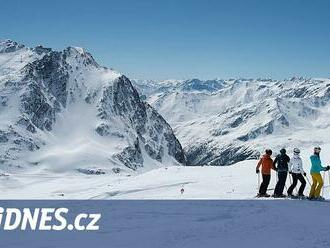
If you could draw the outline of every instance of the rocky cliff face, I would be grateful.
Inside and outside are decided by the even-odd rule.
[[[157,83],[140,81],[134,82],[140,91],[146,95],[147,101],[161,113],[174,129],[186,152],[188,164],[193,165],[227,165],[247,159],[258,158],[260,153],[267,148],[271,148],[276,151],[283,147],[290,149],[296,146],[301,147],[307,147],[326,142],[330,137],[321,133],[330,126],[330,118],[328,117],[330,84],[330,79],[314,79],[292,78],[284,81],[265,79],[240,79],[199,81],[194,80],[182,81],[171,81],[171,84],[158,82]],[[166,85],[165,89],[162,85]]]
[[[98,65],[90,54],[80,48],[70,47],[60,52],[39,46],[35,48],[28,48],[11,40],[0,41],[0,161],[1,169],[5,170],[11,167],[27,167],[31,165],[44,165],[53,170],[57,165],[71,169],[81,169],[81,167],[101,167],[107,169],[124,165],[132,169],[159,164],[170,163],[186,164],[186,160],[182,147],[167,122],[148,104],[142,100],[128,78],[114,71]]]

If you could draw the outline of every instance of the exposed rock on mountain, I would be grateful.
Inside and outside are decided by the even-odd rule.
[[[74,169],[85,171],[84,169],[101,168],[110,171],[114,166],[123,165],[135,170],[139,167],[151,167],[167,163],[176,163],[185,164],[186,160],[182,147],[167,122],[148,104],[142,100],[128,78],[115,71],[99,66],[90,54],[81,48],[69,47],[60,52],[40,46],[33,48],[29,48],[10,40],[0,41],[0,165],[2,170],[17,166],[25,168],[31,165],[38,165],[48,170],[62,171]]]
[[[184,148],[190,165],[227,165],[247,159],[258,158],[260,153],[266,148],[271,148],[276,151],[283,147],[291,148],[295,146],[304,147],[326,142],[330,137],[324,137],[320,131],[330,127],[329,109],[330,91],[330,79],[314,79],[292,78],[287,80],[280,81],[268,79],[256,79],[205,80],[169,81],[145,81],[139,80],[133,82],[140,91],[145,95],[147,100],[171,125]]]

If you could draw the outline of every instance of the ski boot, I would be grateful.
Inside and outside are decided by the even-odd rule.
[[[303,200],[307,199],[307,197],[303,194],[299,195],[297,195],[297,198]]]
[[[292,199],[296,199],[298,197],[292,194],[289,194],[289,192],[287,197]]]

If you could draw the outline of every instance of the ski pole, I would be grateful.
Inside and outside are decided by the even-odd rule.
[[[329,183],[328,187],[330,187],[330,171],[328,171],[328,183]]]
[[[275,185],[274,190],[274,195],[277,195],[275,193],[277,193],[276,190],[277,192],[277,188],[279,180],[278,172],[276,170],[277,181]]]
[[[258,191],[260,188],[260,173],[258,173]]]
[[[297,189],[297,185],[295,188],[295,194],[298,195]],[[293,175],[291,173],[292,179],[293,181]]]
[[[323,173],[323,179],[322,177],[323,182],[322,193],[322,198],[324,195],[324,186],[325,180],[324,182],[325,178],[325,170]]]
[[[292,175],[289,173],[289,181],[291,186],[292,184],[292,180],[290,176]]]
[[[287,192],[288,190],[288,189],[285,183],[284,186],[286,190]]]
[[[285,178],[284,186],[286,190],[287,193],[288,189],[286,185],[286,181],[287,181]],[[290,180],[291,182],[291,177]]]
[[[289,178],[290,187],[289,185],[290,188],[292,184],[291,174],[289,172],[289,176],[288,174]],[[285,185],[286,191],[288,191],[287,187],[286,186],[286,182]]]
[[[293,175],[289,173],[289,177],[290,187],[291,187],[293,179]],[[295,186],[295,194],[297,194],[297,190]],[[292,178],[291,179],[291,177],[292,177]]]
[[[286,177],[285,179],[284,186],[287,193],[288,191],[288,187],[286,185]],[[290,174],[287,172],[289,175],[289,177],[290,187],[292,183],[291,180]]]
[[[299,192],[298,190],[298,187],[295,187],[295,192],[297,196]],[[298,182],[298,179],[297,180]]]
[[[312,185],[309,179],[308,178],[307,174],[305,177],[306,178],[308,183],[309,183],[310,187],[312,186]]]

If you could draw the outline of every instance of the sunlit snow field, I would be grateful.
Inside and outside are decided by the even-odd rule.
[[[209,166],[197,167],[172,166],[168,167],[161,167],[142,173],[127,170],[117,174],[112,173],[103,175],[85,175],[76,171],[63,173],[48,173],[40,171],[35,173],[31,172],[13,173],[9,176],[4,176],[0,177],[1,199],[253,199],[257,192],[258,182],[258,176],[255,172],[256,160],[251,160],[238,163],[232,166],[222,167],[213,167]],[[325,183],[324,196],[330,199],[329,174],[325,173]],[[276,181],[276,175],[273,171],[268,193],[272,194]],[[304,159],[307,173],[310,167],[308,160]],[[310,186],[307,182],[306,194],[308,194]],[[290,184],[289,176],[287,182],[287,188]],[[311,181],[309,174],[308,176],[309,181]],[[185,190],[181,194],[181,189]]]

